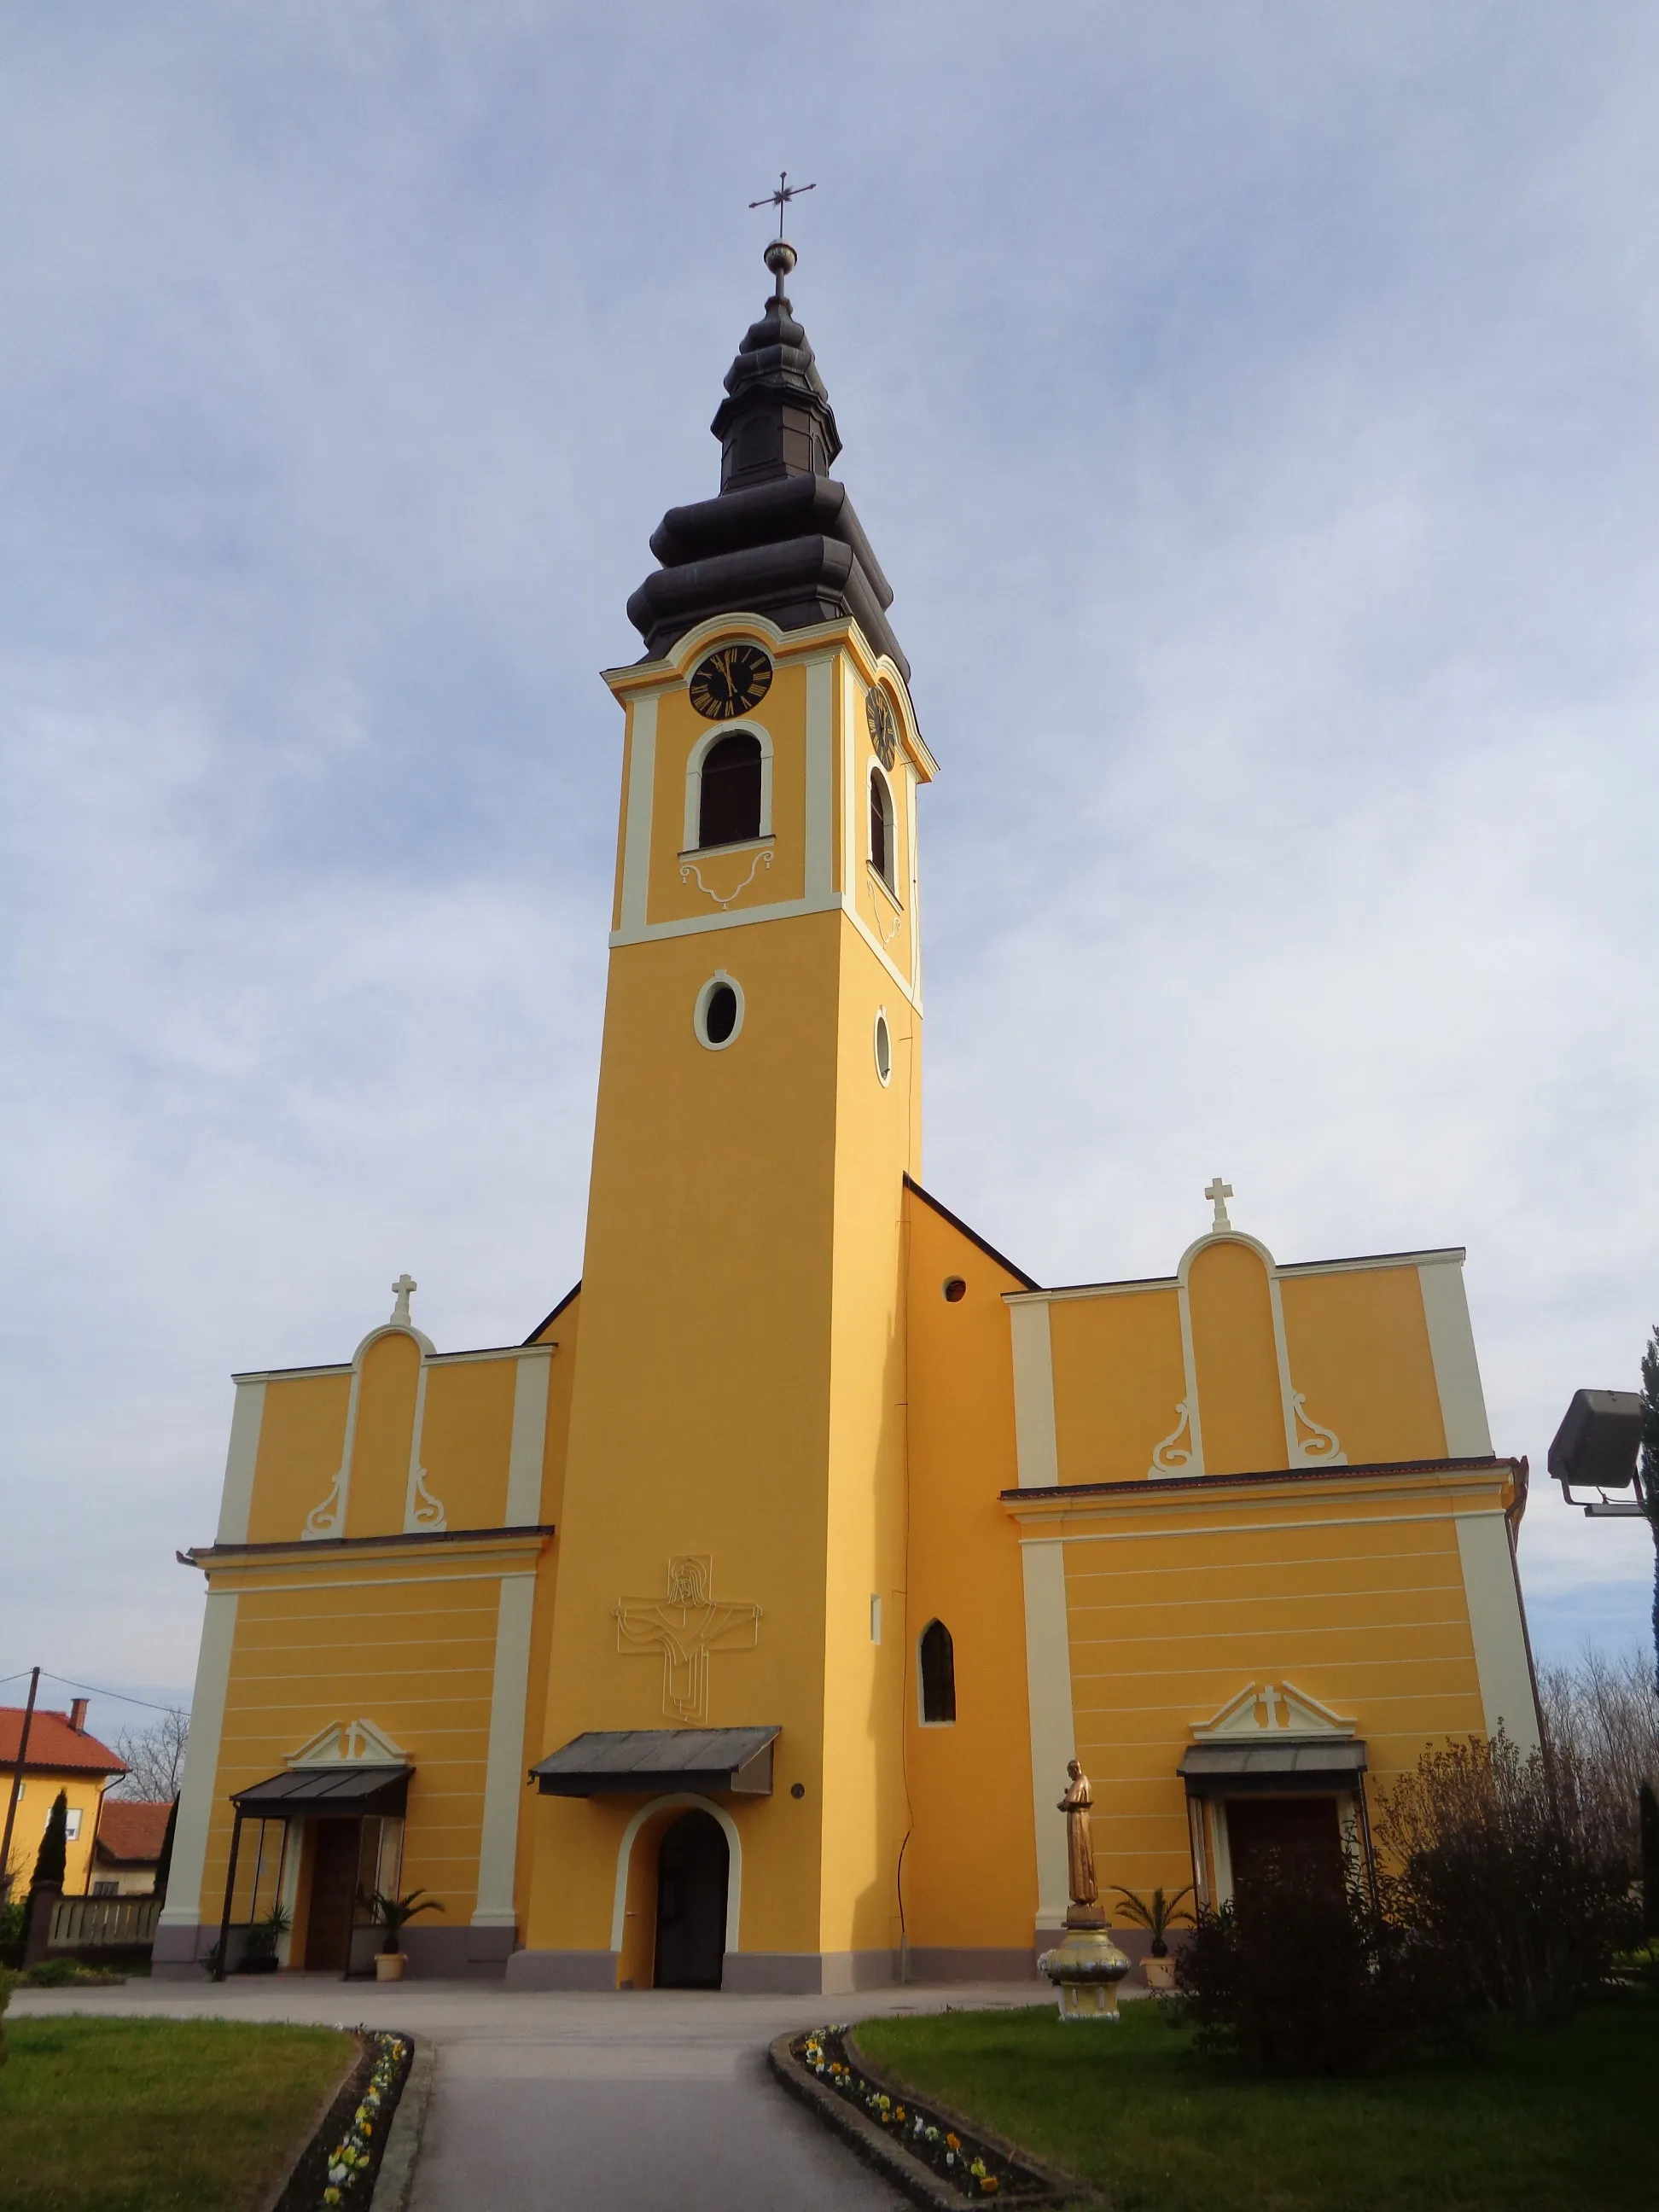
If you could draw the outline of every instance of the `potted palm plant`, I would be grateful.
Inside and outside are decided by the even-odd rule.
[[[399,1942],[407,1921],[423,1911],[445,1911],[441,1902],[417,1889],[400,1896],[377,1891],[364,1900],[374,1923],[385,1930],[385,1938],[375,1960],[377,1980],[395,1981],[404,1978],[408,1960]]]
[[[1174,1965],[1165,1937],[1170,1926],[1192,1923],[1192,1914],[1182,1908],[1183,1900],[1194,1894],[1190,1886],[1168,1898],[1161,1887],[1155,1887],[1148,1899],[1120,1887],[1116,1893],[1121,1900],[1124,1916],[1131,1923],[1150,1930],[1152,1939],[1148,1957],[1141,1964],[1147,1986],[1155,1990],[1169,1990],[1174,1987]]]
[[[273,1905],[269,1913],[249,1927],[239,1971],[246,1973],[275,1973],[278,1968],[277,1947],[281,1938],[291,1930],[291,1917],[279,1903]]]

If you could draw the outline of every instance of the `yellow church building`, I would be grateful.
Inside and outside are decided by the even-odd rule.
[[[280,1903],[288,1966],[363,1971],[376,1942],[364,1899],[420,1887],[442,1905],[404,1936],[412,1973],[495,1976],[521,1988],[835,1991],[901,1978],[1026,1977],[1066,1906],[1061,1790],[1073,1755],[1093,1779],[1103,1881],[1225,1900],[1274,1850],[1328,1869],[1365,1863],[1375,1796],[1433,1740],[1498,1728],[1530,1747],[1539,1723],[1514,1553],[1527,1465],[1492,1452],[1456,1248],[1285,1264],[1231,1219],[1219,1177],[1168,1277],[1042,1288],[949,1212],[921,1182],[922,988],[917,811],[936,764],[918,727],[884,578],[833,467],[841,444],[823,383],[783,287],[795,255],[781,239],[767,248],[775,289],[726,376],[719,495],[668,513],[651,541],[659,565],[628,605],[645,657],[605,676],[623,718],[619,822],[602,1057],[582,1278],[521,1345],[441,1351],[420,1330],[404,1275],[391,1316],[336,1364],[239,1375],[217,1534],[185,1556],[208,1582],[192,1729],[156,1968],[179,1973]]]

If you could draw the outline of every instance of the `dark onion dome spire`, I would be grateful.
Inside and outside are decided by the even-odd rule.
[[[710,426],[723,447],[719,496],[668,511],[649,543],[661,565],[629,599],[627,614],[645,641],[647,659],[665,656],[690,629],[712,616],[731,612],[762,612],[786,631],[850,616],[858,622],[876,653],[890,654],[908,681],[908,665],[885,617],[893,595],[842,486],[827,474],[842,449],[834,415],[809,342],[782,286],[797,259],[793,248],[781,238],[769,243],[764,258],[776,281],[762,317],[747,331],[724,381],[726,394]]]

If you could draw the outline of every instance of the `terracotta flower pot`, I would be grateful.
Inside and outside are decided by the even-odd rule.
[[[376,1954],[375,1960],[376,1979],[380,1982],[400,1981],[404,1978],[407,1961],[406,1955],[401,1952],[391,1953],[381,1952]]]
[[[1175,1986],[1175,1960],[1168,1955],[1162,1958],[1148,1955],[1142,1962],[1142,1970],[1146,1984],[1150,1989],[1169,1990]]]

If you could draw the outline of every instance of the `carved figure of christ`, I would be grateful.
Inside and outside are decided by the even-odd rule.
[[[709,1657],[711,1652],[753,1649],[763,1610],[758,1604],[712,1599],[712,1559],[706,1556],[678,1556],[670,1559],[666,1596],[660,1599],[622,1597],[614,1608],[619,1652],[661,1653],[663,1663],[663,1711],[669,1719],[690,1725],[703,1725],[708,1718]]]

